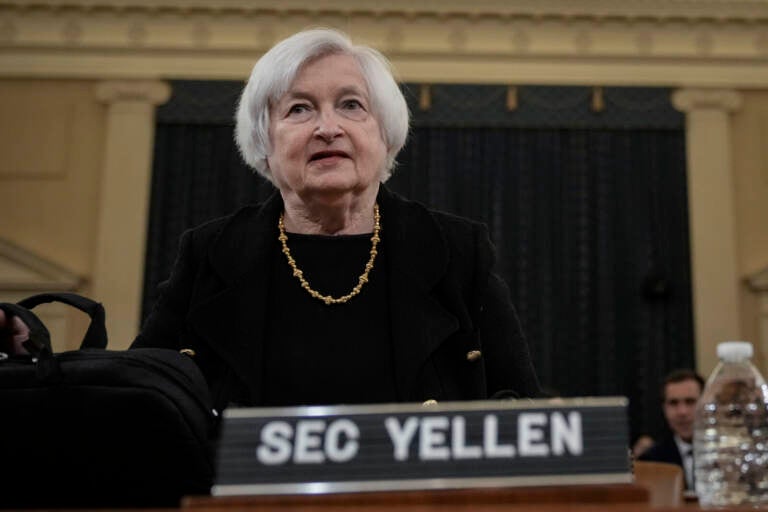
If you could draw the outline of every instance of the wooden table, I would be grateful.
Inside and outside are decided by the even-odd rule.
[[[348,493],[317,495],[198,497],[188,497],[183,501],[182,510],[193,512],[233,510],[294,512],[292,511],[324,511],[407,512],[438,511],[442,512],[467,511],[479,512],[530,510],[533,506],[537,510],[551,511],[578,510],[611,510],[629,512],[650,510],[648,503],[648,490],[635,484],[612,484],[575,486],[486,488],[414,491]]]
[[[253,496],[234,496],[220,497],[202,496],[185,498],[181,507],[181,512],[229,512],[235,510],[251,512],[267,511],[286,512],[455,512],[520,512],[533,510],[543,512],[688,512],[701,510],[697,503],[688,501],[679,507],[649,507],[647,488],[634,484],[490,488],[411,491],[369,492],[314,495]],[[743,508],[734,507],[725,509],[718,509],[718,512],[745,512]]]

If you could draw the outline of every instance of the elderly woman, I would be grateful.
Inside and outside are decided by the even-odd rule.
[[[184,233],[174,269],[134,347],[167,347],[191,353],[208,380],[216,408],[230,404],[272,406],[308,404],[344,404],[482,399],[503,393],[536,396],[540,389],[505,283],[493,273],[494,253],[485,228],[476,222],[431,210],[397,196],[384,187],[407,136],[409,119],[406,103],[384,57],[372,48],[353,45],[345,35],[329,29],[303,31],[278,43],[257,62],[242,95],[237,115],[236,140],[245,161],[278,188],[264,204],[246,207],[227,217],[213,221]]]

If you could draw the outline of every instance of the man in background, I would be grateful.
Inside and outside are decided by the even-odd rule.
[[[692,370],[684,369],[673,370],[665,379],[661,388],[661,396],[664,416],[672,433],[657,442],[649,449],[640,455],[639,460],[673,463],[682,467],[684,472],[686,489],[692,490],[694,486],[693,469],[693,445],[692,447],[695,408],[704,386],[704,379]]]

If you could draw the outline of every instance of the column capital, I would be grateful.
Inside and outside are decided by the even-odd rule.
[[[672,95],[672,104],[678,110],[684,112],[689,112],[695,110],[723,110],[727,112],[731,112],[739,109],[742,104],[742,96],[738,91],[730,89],[685,88],[675,90]]]
[[[110,80],[99,82],[96,86],[95,94],[99,101],[105,103],[114,103],[122,101],[141,101],[157,105],[163,104],[170,98],[171,92],[171,87],[167,82],[154,80]]]

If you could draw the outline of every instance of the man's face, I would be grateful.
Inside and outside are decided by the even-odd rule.
[[[665,399],[663,405],[664,415],[672,431],[679,436],[686,442],[691,442],[693,435],[693,427],[695,406],[700,395],[701,391],[699,384],[696,380],[686,380],[680,382],[670,383],[665,386]]]

